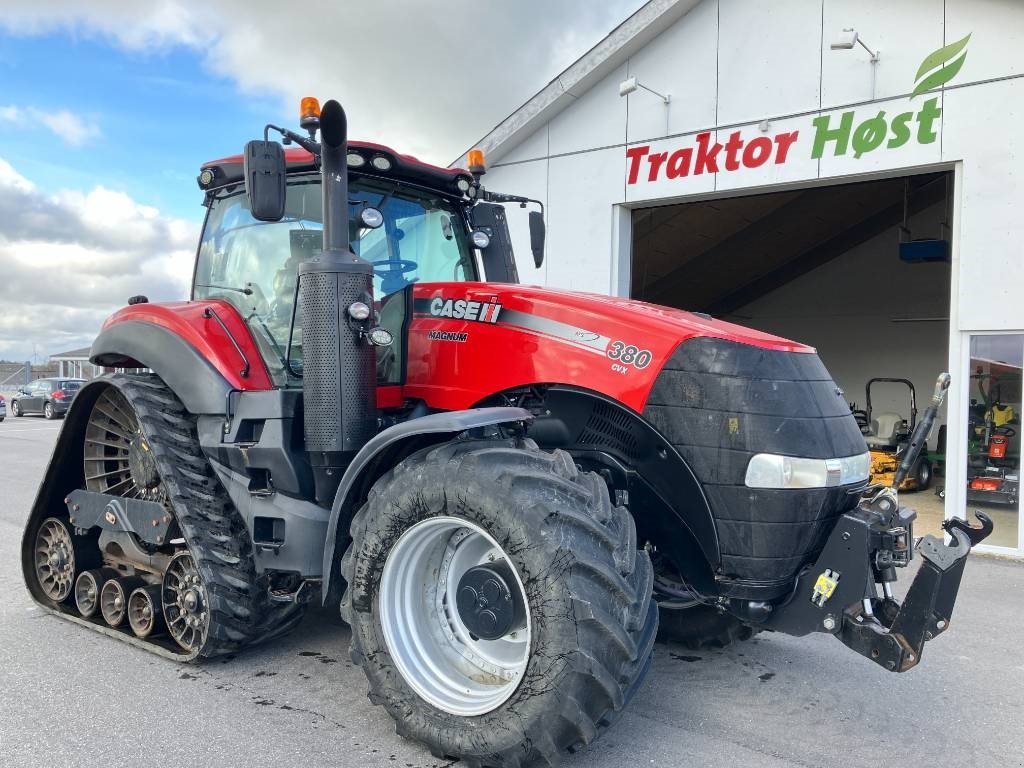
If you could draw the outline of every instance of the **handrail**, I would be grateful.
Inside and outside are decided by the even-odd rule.
[[[208,319],[211,318],[215,319],[227,336],[243,361],[243,366],[239,374],[244,378],[248,377],[251,366],[248,358],[235,337],[228,328],[223,320],[212,307],[207,306],[204,310],[204,317]]]

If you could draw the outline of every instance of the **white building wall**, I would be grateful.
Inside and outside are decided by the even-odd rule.
[[[639,49],[622,58],[607,77],[583,93],[572,92],[569,106],[515,147],[503,146],[491,155],[487,183],[492,189],[534,195],[548,203],[547,261],[539,271],[530,261],[526,214],[509,216],[523,282],[629,295],[628,209],[642,205],[766,191],[786,186],[951,168],[955,171],[951,301],[948,366],[955,374],[948,407],[967,413],[966,358],[970,331],[1024,331],[1024,55],[1024,3],[1017,0],[731,0],[703,0]],[[784,163],[769,161],[758,167],[648,179],[644,164],[635,183],[628,183],[628,151],[646,145],[650,154],[694,148],[699,140],[724,143],[738,131],[746,146],[760,137],[797,133]],[[878,148],[837,153],[835,141],[814,157],[815,119],[826,117],[830,128],[838,127],[847,111],[853,111],[851,130],[881,115],[886,131]],[[939,90],[910,97],[925,56],[968,35],[967,54],[959,72]],[[881,57],[873,65],[865,49],[829,50],[844,28],[854,28]],[[617,84],[628,75],[672,98],[668,107],[645,90],[620,98]],[[915,119],[933,97],[942,112],[923,139]],[[910,111],[910,139],[890,148],[893,118]],[[950,466],[964,466],[967,440],[961,433],[950,447]],[[955,486],[947,497],[948,510],[963,510],[964,488]],[[843,362],[829,361],[841,373]]]
[[[1024,328],[1024,276],[1020,256],[1024,233],[1024,140],[1021,136],[1024,101],[1024,3],[1007,0],[785,0],[768,4],[741,0],[704,0],[587,92],[521,144],[493,157],[487,182],[492,188],[534,194],[543,175],[548,207],[548,263],[539,271],[530,264],[525,215],[509,215],[524,281],[603,292],[613,291],[613,261],[621,259],[613,226],[615,206],[769,189],[774,186],[963,163],[956,251],[963,257],[954,309],[958,330]],[[757,168],[647,181],[643,170],[638,184],[627,185],[625,151],[632,146],[649,145],[651,153],[691,146],[703,131],[710,131],[710,142],[723,142],[736,130],[747,140],[793,131],[800,133],[784,164],[767,163]],[[900,112],[916,111],[934,95],[942,111],[930,144],[911,139],[898,148],[880,147],[856,157],[852,147],[838,157],[830,144],[821,158],[811,157],[815,118],[827,115],[836,127],[845,111],[854,110],[853,128],[884,110],[887,123]],[[963,68],[943,90],[909,99],[918,66],[928,53],[971,33]],[[828,44],[851,26],[881,55],[874,66],[863,49],[832,51]],[[644,90],[620,98],[617,83],[632,74],[647,86],[673,94],[669,107]],[[873,74],[877,100],[870,100]],[[767,132],[757,128],[766,119]]]

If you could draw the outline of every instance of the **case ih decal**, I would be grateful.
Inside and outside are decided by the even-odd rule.
[[[748,138],[739,130],[730,133],[724,141],[713,141],[711,131],[698,132],[690,146],[654,152],[649,144],[628,147],[626,151],[627,169],[627,185],[677,179],[709,173],[713,174],[756,168],[770,162],[777,165],[785,164],[792,155],[791,149],[798,142],[801,131],[796,130]],[[819,159],[829,151],[835,156],[842,156],[851,151],[856,159],[879,148],[896,149],[914,140],[920,145],[936,142],[938,121],[942,113],[938,97],[932,97],[916,108],[889,116],[884,110],[855,124],[856,110],[816,116],[809,122],[813,136],[810,148],[811,159]],[[968,36],[928,54],[918,69],[910,99],[945,84],[958,74],[966,58]]]
[[[481,322],[496,322],[502,307],[500,303],[491,303],[474,301],[470,300],[436,297],[429,302],[429,314],[436,317],[446,317]]]

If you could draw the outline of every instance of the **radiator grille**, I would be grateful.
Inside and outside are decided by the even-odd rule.
[[[636,459],[639,455],[639,447],[637,439],[630,426],[631,417],[628,413],[604,403],[598,403],[594,408],[578,440],[580,444],[599,449],[615,450]]]

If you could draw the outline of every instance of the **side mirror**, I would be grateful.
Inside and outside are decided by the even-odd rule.
[[[251,212],[254,218],[260,221],[274,222],[283,219],[285,209],[287,170],[283,146],[277,142],[254,140],[246,144],[244,154],[244,173],[245,187],[250,203]]]
[[[543,214],[539,211],[529,211],[529,225],[531,248],[536,268],[540,268],[544,259],[544,253],[546,230]]]

